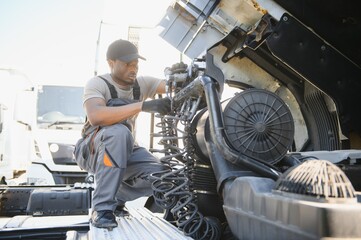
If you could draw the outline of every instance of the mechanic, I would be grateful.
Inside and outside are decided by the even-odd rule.
[[[165,115],[170,111],[171,105],[169,98],[161,98],[145,101],[147,98],[152,98],[157,94],[165,93],[165,81],[157,78],[144,76],[137,76],[138,70],[138,59],[146,60],[139,55],[137,47],[129,41],[119,39],[109,45],[106,55],[108,64],[110,68],[110,73],[94,77],[87,82],[84,89],[83,102],[87,117],[82,134],[82,138],[78,141],[74,152],[78,165],[83,169],[94,175],[95,187],[92,197],[92,214],[90,220],[93,226],[100,228],[112,228],[118,226],[115,218],[130,215],[125,207],[125,203],[143,196],[148,196],[152,194],[150,174],[166,170],[159,160],[143,147],[139,146],[135,139],[135,120],[141,111]]]

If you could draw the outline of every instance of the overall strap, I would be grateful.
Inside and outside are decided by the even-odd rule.
[[[137,79],[136,79],[134,83],[133,90],[133,99],[137,101],[139,101],[140,97],[140,87],[138,82]],[[107,85],[109,89],[111,94],[111,98],[118,98],[118,96],[115,87],[104,78],[100,76],[97,76],[100,78],[104,80]]]
[[[138,82],[137,79],[136,79],[134,83],[133,90],[133,96],[134,100],[139,101],[140,99],[140,87]]]
[[[111,98],[118,98],[117,92],[114,86],[115,85],[113,85],[110,83],[104,78],[100,76],[97,77],[101,78],[106,83],[109,89],[111,94]]]

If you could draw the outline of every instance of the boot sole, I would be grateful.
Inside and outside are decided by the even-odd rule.
[[[91,222],[92,225],[97,228],[108,228],[108,230],[112,230],[112,229],[117,227],[119,225],[115,222],[107,223],[97,223]]]
[[[119,214],[115,213],[113,214],[117,217],[127,217],[131,215],[128,213],[117,213]]]

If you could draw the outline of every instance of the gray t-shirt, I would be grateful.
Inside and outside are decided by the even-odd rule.
[[[83,105],[88,99],[95,98],[102,98],[106,102],[111,98],[111,94],[108,85],[104,81],[104,80],[98,77],[94,77],[87,82],[84,89],[83,100]],[[139,101],[143,101],[154,96],[158,87],[162,80],[157,78],[146,76],[138,76],[137,79],[140,89],[140,97]],[[119,98],[129,99],[133,99],[133,87],[128,90],[121,89],[119,85],[111,78],[110,74],[106,74],[104,75],[100,75],[104,78],[111,84],[115,87]],[[128,124],[131,124],[133,130],[135,127],[135,121],[138,115],[138,114],[127,120]]]

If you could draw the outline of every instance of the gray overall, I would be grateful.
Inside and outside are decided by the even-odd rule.
[[[159,160],[144,148],[136,144],[132,133],[125,123],[119,123],[113,125],[100,127],[78,141],[74,153],[79,166],[90,173],[94,174],[95,180],[95,188],[92,199],[92,209],[95,211],[106,210],[110,210],[114,211],[117,205],[121,205],[128,201],[136,199],[143,196],[149,196],[152,194],[150,174],[156,172],[163,171],[167,168],[161,164]]]
[[[114,125],[102,127],[99,131],[95,132],[84,139],[79,140],[76,148],[77,160],[79,166],[90,173],[94,174],[96,186],[93,194],[92,203],[92,207],[94,211],[105,210],[114,210],[118,204],[123,204],[127,201],[133,200],[143,196],[148,196],[152,195],[150,173],[157,172],[167,169],[159,162],[160,161],[144,148],[134,144],[133,136],[129,129],[123,124],[116,124]],[[111,164],[104,164],[104,155],[107,155]],[[93,150],[92,146],[98,146]]]

